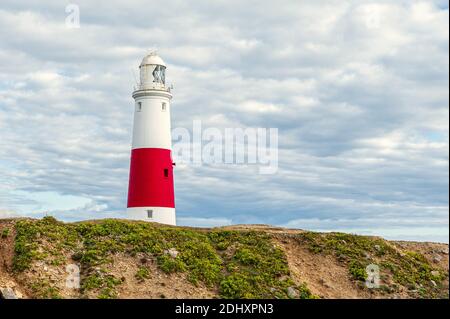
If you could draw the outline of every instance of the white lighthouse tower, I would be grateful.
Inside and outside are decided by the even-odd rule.
[[[171,131],[170,108],[171,95],[170,88],[166,86],[165,79],[166,63],[153,51],[144,57],[140,65],[140,82],[137,89],[133,92],[132,96],[135,100],[134,120],[131,157],[128,196],[127,211],[129,218],[174,225],[176,224],[174,194],[173,171],[173,166],[171,150]]]

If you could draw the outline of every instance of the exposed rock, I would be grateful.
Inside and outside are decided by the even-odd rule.
[[[381,249],[380,245],[374,245],[375,250],[380,251]]]
[[[406,285],[406,288],[412,292],[416,292],[419,287],[415,284],[412,284],[410,283]]]
[[[332,286],[328,283],[324,283],[324,285],[322,285],[326,288],[331,289],[334,287]]]
[[[449,253],[449,252],[448,248],[444,248],[446,249],[442,249],[441,252],[443,254],[448,255]]]
[[[13,289],[8,287],[4,288],[1,288],[0,286],[0,299],[18,299],[18,298],[15,293]]]
[[[327,288],[333,288],[331,285],[324,280],[322,279],[320,279],[319,282],[321,285]]]
[[[431,275],[436,277],[440,275],[440,272],[435,270],[433,270],[432,272],[431,270]]]
[[[437,285],[435,281],[433,280],[431,280],[431,284],[435,287],[437,287]]]
[[[366,288],[366,284],[364,282],[360,281],[356,282],[356,284],[357,288],[361,290],[365,290]]]
[[[60,274],[60,271],[58,269],[50,268],[49,267],[48,272],[54,275],[56,275]]]
[[[287,292],[288,297],[292,299],[298,298],[298,292],[295,288],[291,287],[288,287]]]
[[[442,257],[439,255],[434,255],[432,260],[434,261],[432,262],[438,263],[442,261]]]
[[[170,249],[164,251],[164,253],[169,254],[172,258],[176,258],[178,256],[179,252],[174,248],[170,248]]]

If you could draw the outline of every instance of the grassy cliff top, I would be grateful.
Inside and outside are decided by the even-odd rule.
[[[0,244],[9,238],[11,242],[11,262],[7,272],[21,284],[27,296],[37,298],[125,298],[130,297],[175,298],[179,297],[232,298],[309,298],[328,297],[318,282],[330,291],[352,289],[360,293],[359,297],[391,297],[448,298],[448,270],[435,264],[421,252],[379,238],[339,233],[332,233],[265,231],[264,227],[201,229],[166,226],[153,223],[111,219],[73,223],[62,223],[51,217],[46,217],[40,220],[20,219],[0,227]],[[77,265],[81,271],[80,289],[68,289],[65,284],[66,266],[72,264]],[[370,290],[364,284],[367,278],[366,268],[370,263],[379,266],[382,285],[376,290]],[[331,274],[326,274],[326,268],[316,264],[328,263]],[[310,266],[318,270],[313,274],[304,273]],[[340,277],[347,283],[336,284]]]

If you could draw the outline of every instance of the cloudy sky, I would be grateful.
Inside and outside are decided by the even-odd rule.
[[[172,107],[172,126],[192,129],[192,120],[201,120],[203,127],[279,128],[279,167],[276,174],[262,176],[254,165],[180,165],[174,170],[178,224],[204,226],[244,223],[260,223],[315,230],[335,230],[403,239],[448,241],[449,225],[449,1],[194,1],[73,1],[80,9],[80,28],[66,26],[68,2],[1,0],[0,12],[0,217],[53,215],[67,221],[83,219],[125,216],[133,109],[131,94],[138,65],[150,48],[156,48],[168,65],[167,80],[174,85]]]

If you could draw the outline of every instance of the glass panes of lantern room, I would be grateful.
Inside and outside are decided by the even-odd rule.
[[[157,64],[152,74],[154,79],[153,78],[153,82],[164,84],[165,84],[165,67]]]

